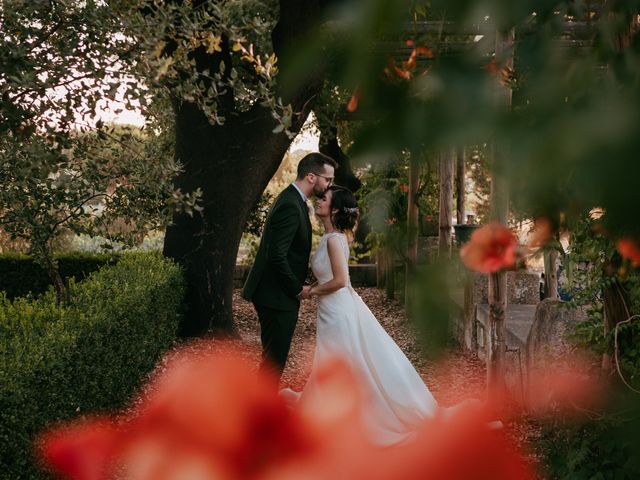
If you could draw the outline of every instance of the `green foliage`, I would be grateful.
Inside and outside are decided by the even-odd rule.
[[[614,344],[614,331],[604,334],[604,322],[603,289],[617,281],[628,294],[628,311],[632,315],[640,312],[640,271],[621,261],[614,242],[610,237],[605,228],[607,221],[607,213],[597,220],[586,214],[571,226],[570,244],[571,248],[565,260],[567,267],[571,301],[567,302],[567,307],[587,306],[588,320],[578,325],[573,337],[580,343],[599,352],[613,353]],[[619,358],[621,369],[626,378],[636,384],[640,373],[640,344],[637,340],[640,336],[640,322],[635,321],[618,327]],[[622,265],[618,268],[613,268],[618,264]]]
[[[600,411],[597,417],[578,422],[570,421],[558,413],[554,422],[545,426],[537,448],[542,458],[549,478],[586,479],[599,478],[603,479],[636,478],[640,475],[640,457],[638,432],[639,404],[635,393],[630,392],[626,386],[618,385],[620,390],[609,392],[616,400]],[[577,343],[598,353],[611,354],[614,350],[614,331],[604,335],[604,320],[603,290],[616,281],[629,293],[629,313],[640,312],[640,272],[621,261],[613,242],[606,229],[607,215],[600,217],[601,212],[591,212],[570,225],[570,249],[563,262],[567,268],[571,301],[564,305],[569,308],[586,306],[588,319],[578,324],[571,336]],[[631,385],[637,388],[640,371],[640,322],[635,321],[618,327],[618,335],[620,371]],[[615,270],[612,265],[622,265]]]
[[[404,244],[406,237],[407,221],[409,158],[410,153],[402,156],[396,163],[391,163],[367,170],[361,175],[362,187],[357,191],[358,202],[364,206],[363,220],[370,226],[371,230],[367,240],[371,248],[376,248],[384,244],[390,246],[400,257],[404,256],[405,250]],[[437,176],[429,158],[423,162],[418,191],[419,220],[422,234],[437,234],[438,202],[438,191]]]
[[[258,202],[251,212],[250,212],[244,232],[251,235],[260,236],[268,213],[274,198],[270,193],[266,192],[260,197]]]
[[[634,479],[640,477],[640,467],[638,445],[638,417],[640,404],[636,403],[618,409],[622,414],[607,414],[587,420],[577,421],[558,417],[554,422],[544,426],[542,436],[538,441],[536,450],[542,456],[545,478],[554,479],[588,480],[599,479],[605,480]]]
[[[36,295],[45,292],[51,285],[51,281],[46,272],[32,257],[21,254],[1,254],[0,259],[0,291],[4,291],[7,298],[12,299],[16,297],[25,296],[30,293]],[[66,254],[56,254],[55,258],[58,264],[60,273],[63,278],[69,280],[74,277],[77,283],[84,279],[92,272],[107,264],[115,264],[119,259],[121,255],[104,254],[64,253]]]
[[[173,343],[178,323],[178,312],[182,301],[184,286],[180,269],[157,254],[127,254],[114,266],[107,266],[89,276],[84,282],[70,285],[74,303],[68,306],[56,305],[52,291],[37,300],[20,298],[11,301],[0,295],[0,455],[4,461],[0,478],[46,478],[39,473],[31,455],[34,436],[43,429],[63,420],[98,411],[122,406],[153,368],[159,357]]]
[[[174,157],[172,104],[194,103],[213,125],[225,122],[218,105],[232,102],[237,113],[261,105],[270,110],[280,123],[278,130],[287,130],[293,113],[274,93],[277,64],[270,37],[277,16],[277,2],[256,0],[199,2],[197,8],[190,2],[127,1],[109,2],[31,2],[12,0],[2,3],[2,37],[0,41],[0,180],[0,228],[12,237],[26,240],[34,257],[54,276],[53,241],[61,229],[102,237],[135,246],[149,230],[165,227],[174,211],[192,215],[199,210],[200,191],[185,192],[173,188],[172,181],[180,168]],[[119,104],[131,109],[139,107],[147,120],[148,130],[106,127],[95,118],[105,101],[112,108]],[[207,55],[213,63],[206,69],[200,60]]]

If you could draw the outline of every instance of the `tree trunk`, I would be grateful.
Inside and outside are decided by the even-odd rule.
[[[439,192],[439,254],[442,256],[450,256],[452,234],[451,236],[453,205],[453,185],[455,154],[455,150],[450,149],[440,155],[439,168],[439,183],[440,187]]]
[[[420,168],[419,159],[417,153],[412,152],[410,161],[407,221],[407,250],[406,254],[407,258],[405,277],[405,311],[411,312],[411,281],[417,260],[418,248],[419,220],[418,195],[420,179]]]
[[[386,272],[386,278],[385,282],[386,292],[386,296],[388,300],[393,300],[395,297],[395,255],[392,248],[385,247],[386,259],[385,258]]]
[[[463,346],[466,351],[473,351],[475,346],[473,340],[473,328],[475,317],[475,306],[473,300],[473,292],[475,273],[471,271],[465,271],[464,276],[464,287],[463,297],[464,301],[463,308],[463,322],[464,320],[463,329]]]
[[[463,148],[458,148],[457,152],[456,167],[456,214],[457,224],[465,224],[465,219],[464,215],[465,211],[464,207],[466,198],[465,183],[465,152]]]
[[[219,112],[227,119],[223,126],[212,126],[202,112],[193,104],[185,102],[174,102],[176,125],[176,156],[183,166],[183,171],[176,180],[176,187],[187,193],[199,188],[203,191],[202,215],[175,214],[172,225],[167,228],[163,254],[174,259],[184,268],[187,285],[185,321],[179,333],[184,336],[200,335],[208,331],[217,336],[235,335],[232,313],[233,281],[237,252],[245,223],[249,213],[280,164],[291,141],[284,133],[272,134],[276,124],[269,110],[258,105],[248,112],[235,111],[233,99],[227,95],[219,100]],[[280,60],[279,64],[286,64],[286,53],[309,28],[312,22],[319,18],[319,2],[297,2],[293,0],[280,0],[280,20],[272,33],[274,49]],[[321,78],[308,81],[295,92],[281,92],[284,100],[290,102],[296,115],[293,120],[292,131],[298,131],[310,111],[312,100],[322,86]],[[220,61],[230,62],[229,45],[224,45],[223,51],[212,56],[201,52],[196,60],[199,68],[217,70]]]
[[[558,279],[557,272],[558,268],[557,266],[558,250],[553,249],[545,253],[544,265],[545,267],[545,287],[544,298],[558,299]]]
[[[320,143],[319,151],[335,160],[339,164],[335,172],[335,184],[345,187],[355,193],[361,187],[361,181],[355,175],[351,167],[351,163],[349,158],[344,152],[338,143],[337,134],[337,128],[334,126],[320,125]]]

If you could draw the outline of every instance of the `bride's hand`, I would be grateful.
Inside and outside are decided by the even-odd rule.
[[[300,300],[303,300],[311,298],[311,293],[312,286],[308,285],[304,285],[302,290],[298,297],[299,297]]]

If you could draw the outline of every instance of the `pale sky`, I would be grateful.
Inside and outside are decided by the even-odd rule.
[[[103,100],[98,103],[97,109],[98,113],[94,121],[101,119],[104,123],[126,124],[140,126],[144,126],[145,120],[138,110],[127,109],[124,104],[117,102],[109,102]],[[291,151],[300,150],[317,151],[319,147],[319,133],[313,124],[313,113],[310,113],[301,131],[293,141],[289,149]],[[119,109],[123,111],[115,113]]]

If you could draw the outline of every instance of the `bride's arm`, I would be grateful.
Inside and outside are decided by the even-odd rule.
[[[343,247],[339,238],[334,236],[327,239],[327,243],[328,253],[332,270],[333,278],[329,281],[320,285],[313,286],[309,291],[310,295],[326,295],[334,292],[348,285],[348,265],[344,256]]]

